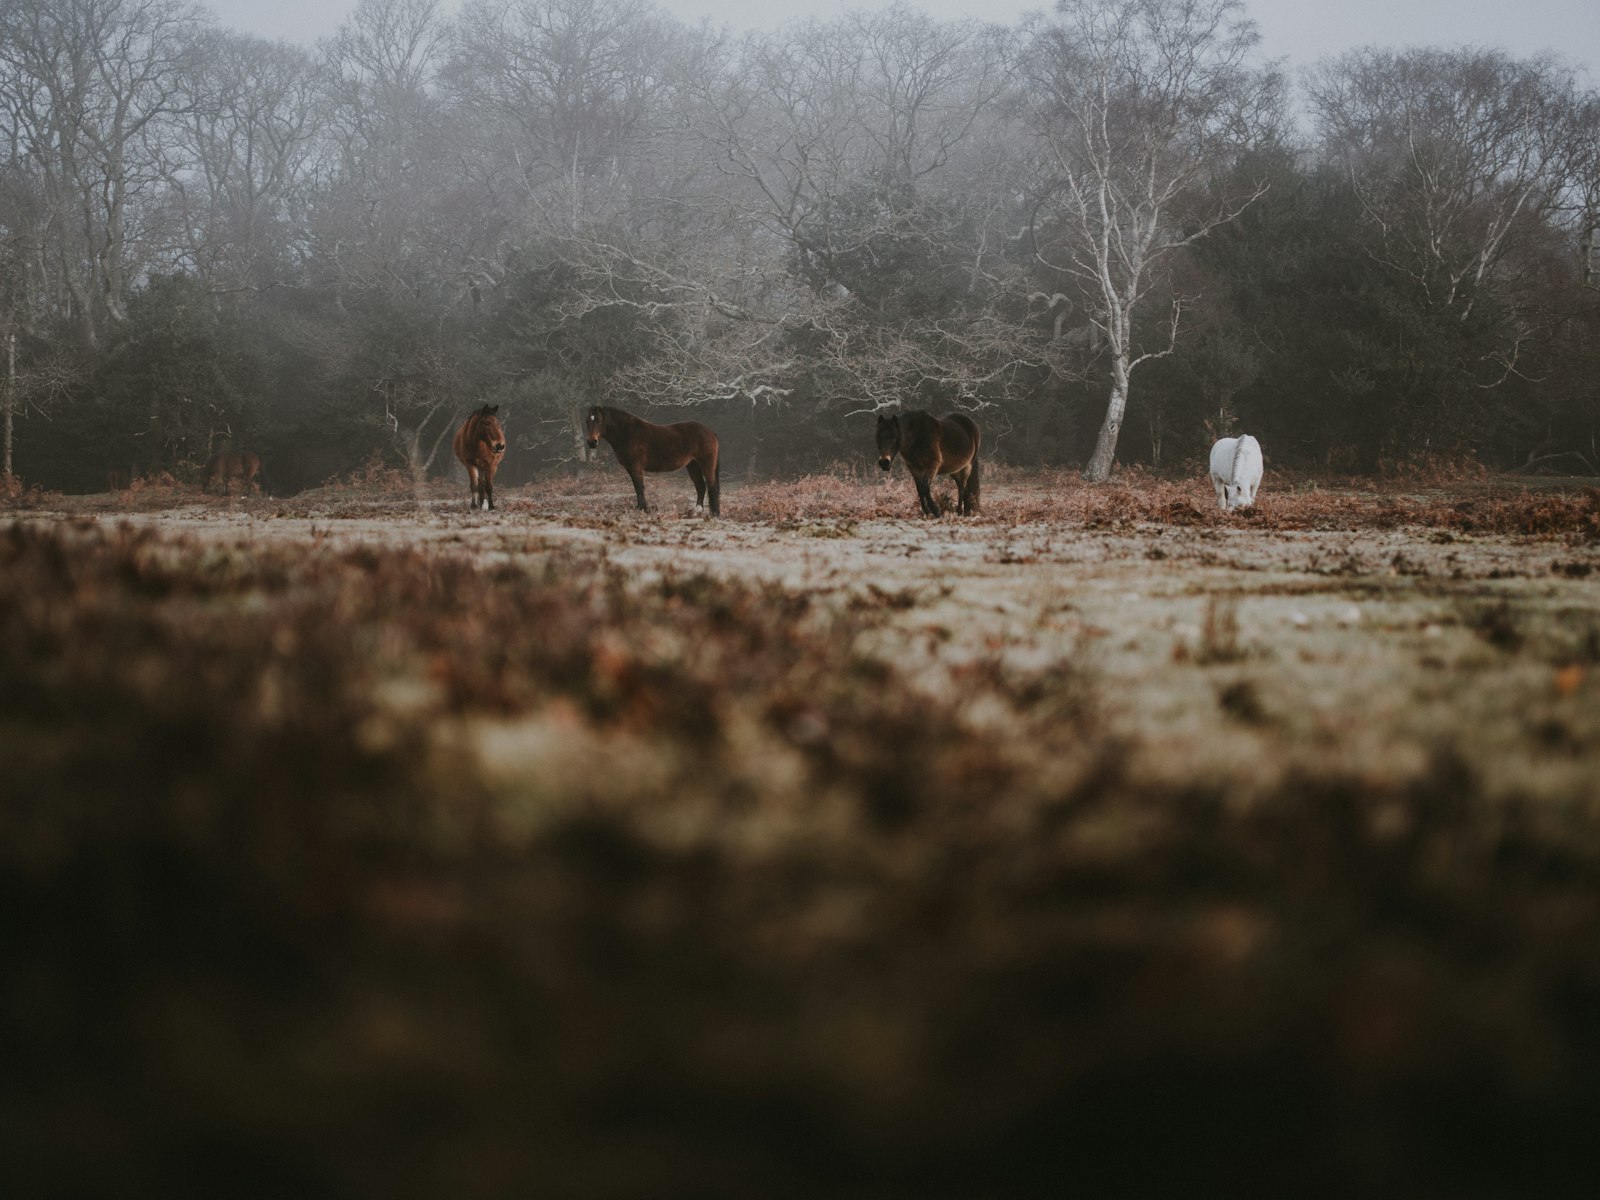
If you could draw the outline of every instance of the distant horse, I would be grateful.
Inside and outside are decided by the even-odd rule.
[[[1217,495],[1219,506],[1223,512],[1252,505],[1261,482],[1264,468],[1262,452],[1258,440],[1249,434],[1234,438],[1222,438],[1215,443],[1210,452],[1210,478]]]
[[[686,467],[695,487],[698,507],[703,507],[709,492],[711,516],[720,516],[719,442],[716,434],[705,425],[691,421],[662,425],[654,424],[615,407],[595,406],[590,409],[585,422],[586,442],[592,450],[603,437],[610,445],[634,484],[639,509],[648,511],[643,482],[643,473],[673,471]]]
[[[454,454],[466,468],[469,480],[469,506],[473,509],[493,510],[493,478],[506,450],[505,434],[497,415],[499,405],[485,406],[468,416],[455,435],[453,445]]]
[[[231,495],[231,483],[237,479],[244,490],[260,494],[261,486],[259,479],[261,465],[259,457],[252,453],[223,452],[214,455],[206,464],[203,475],[203,490],[210,491],[220,480],[223,496]]]
[[[970,515],[978,512],[980,493],[980,466],[978,457],[981,435],[978,426],[966,415],[958,413],[937,419],[923,410],[878,417],[876,436],[879,466],[888,471],[897,452],[903,456],[915,484],[923,513],[937,518],[942,512],[932,495],[931,484],[935,475],[951,475],[957,485],[959,515]]]

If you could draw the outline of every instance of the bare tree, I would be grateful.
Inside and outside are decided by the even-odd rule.
[[[445,53],[448,31],[439,0],[361,0],[346,25],[324,47],[332,95],[328,120],[333,159],[310,225],[318,267],[330,274],[339,305],[351,294],[372,293],[446,307],[467,291],[452,260],[458,237],[440,202],[450,194],[454,168],[443,125],[441,103],[432,86]]]
[[[51,401],[67,390],[77,375],[76,365],[60,345],[41,331],[41,315],[48,315],[52,294],[49,263],[52,257],[51,211],[38,173],[30,168],[27,152],[15,126],[0,156],[0,351],[4,364],[0,382],[0,491],[14,486],[13,468],[16,418],[31,411],[44,415]],[[19,339],[23,339],[25,348],[19,365]]]
[[[1572,71],[1549,56],[1518,60],[1499,50],[1364,49],[1323,64],[1308,75],[1310,97],[1328,155],[1342,162],[1377,236],[1375,254],[1389,268],[1413,281],[1435,304],[1466,321],[1522,234],[1533,234],[1569,197],[1595,144],[1593,101],[1579,94]]]
[[[33,353],[21,368],[18,364],[18,332],[11,314],[7,313],[0,320],[0,354],[4,360],[4,374],[0,381],[0,490],[10,486],[14,476],[15,419],[30,412],[47,417],[52,404],[81,382],[81,371],[74,357],[59,345],[46,345]]]
[[[1585,101],[1580,119],[1582,126],[1590,130],[1591,134],[1576,165],[1575,182],[1567,208],[1575,228],[1578,279],[1582,287],[1600,291],[1600,96],[1591,94]]]
[[[181,243],[174,249],[177,263],[197,273],[219,292],[258,290],[281,280],[289,268],[304,210],[305,192],[319,164],[318,141],[325,115],[316,65],[308,54],[290,45],[218,31],[201,38],[185,83],[192,99],[174,131],[175,152],[182,158],[173,179],[175,202],[181,210]]]
[[[1005,263],[1003,227],[1015,224],[1017,187],[995,137],[1007,72],[1002,35],[975,22],[940,23],[902,7],[751,36],[696,75],[688,111],[699,165],[674,197],[675,235],[688,224],[694,235],[646,242],[613,236],[588,248],[579,305],[631,307],[655,339],[654,352],[616,382],[622,388],[692,399],[740,396],[755,400],[788,396],[802,380],[813,397],[876,407],[936,394],[970,401],[1042,366],[1041,354],[1004,315],[1004,297],[1025,314],[1020,276]]]
[[[459,119],[457,130],[487,184],[500,192],[501,205],[524,217],[523,228],[565,230],[586,220],[623,211],[638,197],[641,168],[660,153],[659,139],[682,129],[680,62],[698,40],[644,0],[469,0],[458,19],[444,82]]]
[[[825,290],[850,289],[840,258],[864,251],[865,240],[884,227],[849,208],[848,196],[865,188],[874,193],[878,217],[888,218],[928,189],[1002,93],[1006,79],[998,36],[974,21],[942,24],[897,6],[880,13],[858,13],[832,24],[806,22],[769,37],[752,37],[704,107],[706,137],[721,171],[741,186],[731,195],[742,216],[798,250]]]
[[[49,267],[55,307],[73,318],[86,345],[97,345],[108,326],[126,319],[126,291],[139,274],[151,231],[144,226],[150,198],[159,194],[167,169],[162,123],[188,103],[180,80],[201,22],[197,8],[173,0],[10,0],[0,8],[0,110],[49,210],[52,236]]]
[[[1135,368],[1172,350],[1181,327],[1182,299],[1176,297],[1154,347],[1136,342],[1136,317],[1152,297],[1161,294],[1166,259],[1240,213],[1266,185],[1221,186],[1238,154],[1277,119],[1281,89],[1277,74],[1249,65],[1258,34],[1239,0],[1060,0],[1055,21],[1034,25],[1022,104],[1042,154],[1032,229],[1038,261],[1089,298],[1090,321],[1104,339],[1110,374],[1110,395],[1095,449],[1083,473],[1091,482],[1109,479]]]
[[[382,403],[384,424],[389,432],[393,447],[403,458],[414,482],[422,483],[437,460],[441,449],[457,425],[458,398],[451,384],[445,355],[435,346],[420,355],[409,355],[404,363],[394,363],[370,382],[372,389]]]

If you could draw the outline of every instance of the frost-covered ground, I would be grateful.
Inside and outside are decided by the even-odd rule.
[[[1051,511],[1052,482],[1030,478],[990,487],[983,519],[913,517],[914,496],[898,476],[864,485],[838,480],[726,489],[724,521],[698,519],[687,482],[676,475],[650,478],[656,513],[637,514],[625,484],[502,492],[496,513],[471,513],[436,487],[420,497],[326,492],[284,501],[212,499],[154,511],[93,512],[94,518],[246,545],[266,541],[334,549],[362,544],[432,549],[486,563],[565,553],[600,556],[642,582],[687,571],[807,592],[827,605],[884,605],[896,615],[875,646],[932,697],[957,698],[960,669],[979,661],[1040,670],[1063,662],[1096,678],[1111,730],[1141,743],[1138,768],[1164,780],[1223,779],[1246,789],[1277,787],[1286,774],[1306,769],[1387,769],[1403,776],[1423,770],[1441,749],[1467,758],[1498,789],[1571,794],[1600,774],[1600,679],[1589,678],[1600,653],[1600,539],[1580,526],[1528,534],[1461,530],[1448,497],[1327,491],[1264,498],[1259,512],[1232,518],[1213,513],[1204,488],[1157,485],[1187,506],[1182,523],[1152,520],[1149,503],[1120,518],[1113,502],[1086,521]]]

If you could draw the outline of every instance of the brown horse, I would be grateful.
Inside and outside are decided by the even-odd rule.
[[[663,426],[649,422],[617,408],[596,405],[590,409],[585,424],[587,445],[593,450],[602,437],[611,444],[619,462],[627,472],[635,487],[638,508],[648,511],[643,482],[643,473],[672,471],[686,467],[696,489],[697,506],[703,507],[709,492],[711,516],[718,517],[720,511],[719,442],[715,432],[698,422],[681,422]]]
[[[466,468],[469,480],[469,504],[472,509],[493,510],[493,478],[506,450],[505,436],[497,415],[499,405],[485,406],[469,415],[457,432],[453,441],[453,452]]]
[[[980,472],[978,453],[981,437],[979,427],[966,415],[958,413],[937,419],[923,410],[878,417],[876,436],[879,464],[885,471],[889,470],[896,452],[903,455],[916,487],[921,509],[928,516],[939,517],[942,511],[931,494],[931,482],[935,475],[952,475],[958,487],[958,512],[962,515],[976,514],[979,506]]]
[[[238,479],[243,489],[257,494],[261,492],[259,457],[252,453],[223,452],[212,456],[205,467],[203,477],[203,490],[209,491],[220,481],[224,496],[231,495],[231,483]]]

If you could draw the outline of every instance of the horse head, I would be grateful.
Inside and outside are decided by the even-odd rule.
[[[601,406],[592,406],[588,413],[585,422],[585,438],[589,449],[595,449],[606,432],[605,411]]]
[[[478,425],[476,434],[477,440],[487,445],[494,456],[504,455],[506,444],[503,427],[497,416],[499,405],[484,405],[477,414]]]
[[[893,459],[901,448],[901,427],[898,415],[880,416],[877,421],[876,438],[879,466],[886,471],[890,470]]]

